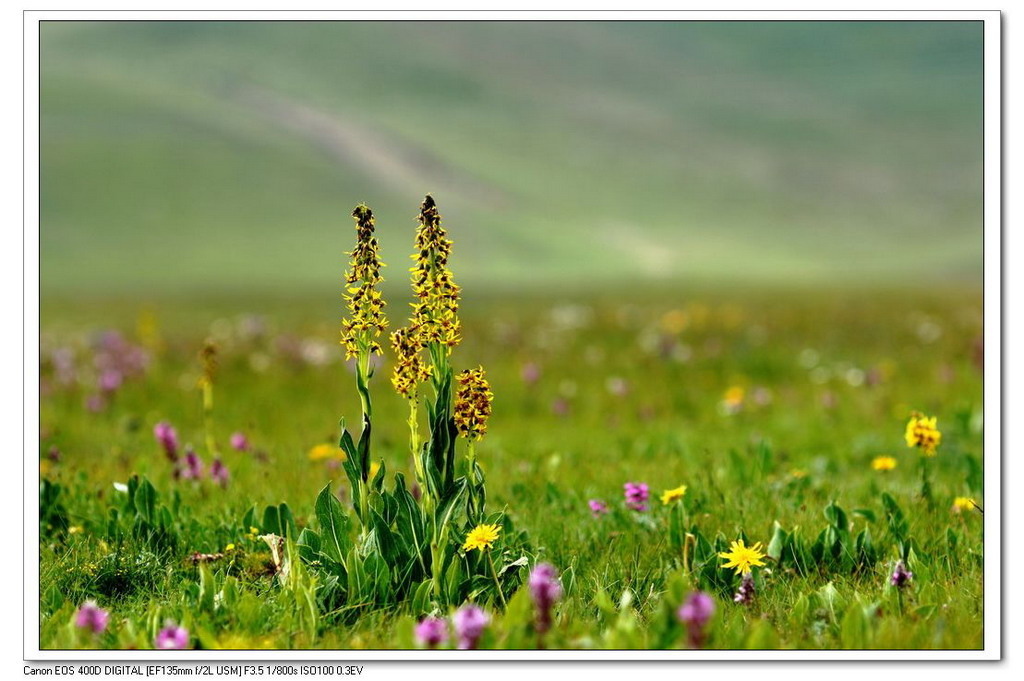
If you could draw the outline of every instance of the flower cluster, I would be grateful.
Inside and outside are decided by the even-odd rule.
[[[207,340],[204,344],[199,354],[203,369],[199,382],[199,386],[203,388],[210,388],[213,384],[218,365],[217,362],[217,348],[212,340]]]
[[[473,604],[467,604],[454,613],[451,618],[451,623],[454,629],[459,649],[468,650],[476,649],[486,627],[490,621],[490,616],[479,607]],[[420,645],[432,649],[436,648],[447,642],[449,637],[448,622],[443,618],[435,616],[427,616],[418,623],[414,630],[414,634]]]
[[[649,498],[649,486],[645,483],[626,482],[624,485],[624,494],[627,507],[638,512],[642,512],[647,510],[647,502]]]
[[[346,347],[346,359],[356,358],[363,352],[382,355],[382,348],[377,340],[387,327],[387,321],[382,311],[386,304],[376,287],[383,280],[380,274],[381,264],[377,239],[374,235],[374,220],[372,212],[367,206],[361,204],[354,209],[352,215],[356,222],[357,239],[355,249],[351,252],[350,269],[345,276],[346,290],[344,296],[350,316],[342,321],[341,342]]]
[[[552,609],[555,603],[562,597],[563,588],[558,576],[558,570],[553,566],[544,562],[537,565],[531,573],[528,580],[530,592],[536,608],[536,631],[541,634],[549,630],[552,622]]]
[[[740,585],[734,597],[734,602],[743,605],[751,605],[756,594],[754,581],[751,573],[747,572],[742,576]]]
[[[913,577],[913,573],[907,570],[904,562],[900,559],[896,564],[890,579],[890,583],[895,587],[900,589],[908,587]]]
[[[105,610],[101,608],[93,601],[85,601],[77,612],[75,618],[75,626],[81,629],[86,629],[95,634],[101,634],[107,627],[109,619],[109,613]]]
[[[426,346],[433,344],[445,346],[449,351],[461,341],[461,324],[457,316],[460,290],[447,266],[452,244],[441,224],[441,218],[432,197],[428,194],[421,205],[418,218],[419,226],[415,241],[416,252],[412,257],[416,265],[411,269],[413,290],[417,300],[413,304],[413,327],[418,330],[422,343]]]
[[[706,637],[706,627],[715,611],[715,603],[712,597],[706,593],[697,591],[690,594],[676,612],[677,617],[687,628],[688,643],[691,648],[696,649],[702,648]]]
[[[487,421],[491,414],[493,394],[481,366],[476,369],[469,369],[458,374],[456,378],[458,385],[455,397],[454,410],[454,419],[460,435],[472,440],[481,439],[486,432]]]
[[[392,333],[391,340],[397,359],[392,376],[392,385],[398,393],[409,399],[415,398],[417,385],[427,380],[432,372],[431,367],[424,362],[421,355],[423,347],[422,340],[416,326],[401,328]]]
[[[905,435],[905,439],[908,447],[920,449],[925,456],[934,456],[941,441],[941,434],[937,427],[937,417],[927,417],[918,412],[913,412],[907,424]]]

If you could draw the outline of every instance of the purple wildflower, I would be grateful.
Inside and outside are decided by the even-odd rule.
[[[246,452],[249,448],[249,443],[244,433],[240,432],[234,432],[230,438],[230,444],[233,449],[240,452]]]
[[[706,593],[697,591],[690,594],[676,612],[679,621],[687,626],[688,643],[691,648],[696,649],[702,648],[706,637],[705,629],[715,610],[715,603],[712,597]]]
[[[747,572],[742,575],[741,583],[734,597],[734,602],[739,604],[748,605],[752,603],[756,592],[753,578],[751,573]]]
[[[590,499],[588,502],[589,507],[594,518],[599,518],[601,515],[609,513],[609,509],[607,505],[604,501],[596,499]]]
[[[225,488],[230,478],[230,475],[226,465],[222,462],[220,458],[216,458],[211,465],[210,473],[211,477],[215,482]]]
[[[98,394],[92,394],[87,397],[86,402],[86,406],[89,411],[96,413],[103,411],[106,407],[107,403],[103,396]]]
[[[551,608],[561,597],[563,593],[563,588],[558,576],[558,571],[553,565],[542,563],[535,566],[529,577],[528,582],[531,595],[537,610],[536,629],[541,634],[545,633],[551,626]]]
[[[164,450],[168,459],[173,462],[177,461],[178,440],[176,431],[168,422],[160,421],[154,428],[154,436]]]
[[[181,627],[170,621],[167,621],[163,629],[160,630],[155,639],[155,647],[158,649],[183,649],[187,648],[189,641],[189,633],[185,628]]]
[[[452,620],[458,640],[458,648],[465,650],[475,649],[484,629],[490,620],[489,615],[476,605],[470,604],[460,609],[453,615]]]
[[[552,402],[551,408],[554,415],[561,417],[565,417],[569,415],[570,411],[570,407],[569,403],[565,398],[559,397]]]
[[[185,452],[185,465],[180,471],[180,477],[186,479],[192,479],[197,480],[201,478],[203,473],[203,464],[200,458],[190,446],[187,446]]]
[[[121,385],[123,381],[123,376],[120,371],[113,369],[107,369],[102,372],[98,381],[98,386],[101,391],[108,394],[116,391]]]
[[[896,563],[895,568],[890,580],[891,584],[896,587],[901,589],[907,587],[912,580],[913,576],[913,573],[907,570],[904,562],[901,560]]]
[[[414,632],[417,640],[420,644],[433,649],[447,641],[448,637],[448,633],[447,624],[444,619],[432,616],[428,616],[419,622],[415,628]]]
[[[647,505],[646,503],[649,498],[649,486],[645,483],[638,483],[628,482],[624,484],[626,505],[632,510],[642,512],[647,510]]]
[[[521,372],[521,377],[524,383],[531,385],[535,384],[539,379],[541,374],[539,366],[533,362],[529,362],[523,366]]]
[[[107,628],[109,617],[109,613],[101,608],[100,609],[94,601],[87,601],[82,604],[75,617],[75,626],[81,629],[89,629],[95,634],[101,633]]]

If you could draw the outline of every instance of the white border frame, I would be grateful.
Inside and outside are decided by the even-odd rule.
[[[24,660],[71,660],[183,663],[194,661],[244,660],[249,661],[334,661],[493,660],[658,660],[662,661],[731,660],[1001,660],[1002,477],[1001,324],[1002,295],[1001,240],[1001,16],[999,11],[446,11],[190,11],[24,11],[24,19],[24,361],[25,365],[23,442],[24,452]],[[162,20],[412,20],[603,20],[614,21],[655,20],[798,20],[983,21],[984,37],[984,497],[988,511],[984,516],[985,555],[984,578],[984,650],[820,650],[750,651],[737,650],[547,651],[405,651],[379,650],[187,651],[39,650],[38,563],[38,466],[26,464],[38,458],[39,276],[39,150],[38,23],[44,20],[125,20],[129,19]]]

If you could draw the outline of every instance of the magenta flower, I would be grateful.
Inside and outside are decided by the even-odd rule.
[[[913,579],[913,573],[907,570],[904,562],[901,560],[896,563],[894,571],[890,579],[891,584],[896,587],[901,589],[907,587]]]
[[[561,417],[565,417],[569,415],[570,411],[570,406],[568,401],[564,398],[558,397],[552,403],[551,408],[554,415]]]
[[[101,373],[98,382],[98,386],[101,391],[105,393],[113,393],[121,386],[123,379],[121,372],[115,369],[107,369]]]
[[[185,452],[185,465],[180,471],[180,477],[186,479],[192,479],[197,480],[201,478],[203,474],[203,464],[200,458],[190,446],[187,446]]]
[[[176,431],[168,422],[160,421],[154,428],[154,435],[158,442],[164,450],[168,459],[173,462],[177,461],[178,439]]]
[[[678,620],[687,626],[688,636],[688,642],[691,648],[698,649],[702,647],[706,636],[705,629],[715,610],[715,603],[712,597],[706,593],[698,591],[690,594],[676,612]]]
[[[211,477],[215,482],[225,488],[230,478],[230,474],[226,466],[219,457],[212,462],[210,472]]]
[[[632,510],[642,512],[647,510],[647,502],[649,498],[649,486],[645,483],[638,483],[628,482],[624,484],[626,506]]]
[[[445,620],[437,617],[429,616],[419,622],[415,628],[414,632],[417,640],[420,644],[433,649],[447,641],[448,637],[448,629]]]
[[[237,451],[242,452],[249,450],[249,443],[244,433],[236,432],[230,436],[230,446]]]
[[[163,629],[160,630],[155,639],[155,647],[158,649],[168,650],[175,649],[187,649],[189,642],[189,633],[185,628],[181,627],[170,621],[167,621]]]
[[[469,604],[460,609],[453,615],[452,620],[458,640],[458,648],[465,650],[475,649],[482,634],[490,619],[485,611],[473,604]]]
[[[601,515],[609,513],[610,511],[607,505],[604,501],[596,499],[590,499],[588,502],[589,507],[594,518],[599,518]]]
[[[551,611],[554,604],[562,597],[563,588],[558,576],[558,571],[553,565],[542,563],[535,566],[528,579],[531,596],[536,607],[537,613],[535,626],[538,633],[544,634],[550,627],[552,621]]]
[[[747,572],[742,575],[741,583],[734,597],[734,602],[739,604],[750,605],[753,601],[756,594],[754,581],[751,573]]]
[[[98,606],[95,602],[90,600],[83,603],[76,614],[75,621],[76,628],[85,629],[89,629],[95,634],[101,633],[107,628],[109,617],[109,613]]]
[[[524,383],[531,385],[535,384],[539,379],[541,374],[539,366],[534,362],[529,362],[523,366],[521,372],[521,377]]]

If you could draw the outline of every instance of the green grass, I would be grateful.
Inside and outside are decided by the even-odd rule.
[[[339,223],[356,200],[374,206],[385,252],[405,251],[417,199],[432,190],[452,223],[462,225],[456,265],[463,281],[483,285],[562,285],[583,280],[614,284],[623,276],[666,282],[686,278],[756,282],[929,281],[953,277],[977,286],[981,251],[981,27],[968,22],[780,23],[449,23],[255,23],[45,22],[41,35],[42,280],[44,291],[60,292],[172,291],[246,287],[254,271],[269,287],[320,288],[335,280]]]
[[[827,292],[673,289],[547,296],[467,293],[462,312],[466,339],[453,356],[456,368],[484,365],[496,396],[488,435],[478,447],[492,510],[504,509],[529,539],[529,559],[549,561],[561,569],[567,592],[548,642],[549,647],[675,647],[686,639],[670,615],[692,583],[713,591],[718,605],[708,645],[723,648],[980,648],[982,644],[982,515],[950,513],[954,496],[981,498],[981,375],[972,358],[981,330],[981,296],[965,290]],[[336,299],[329,291],[303,297],[162,298],[143,305],[130,300],[50,298],[44,308],[40,455],[58,447],[61,461],[46,465],[45,477],[60,483],[62,512],[40,533],[41,647],[151,645],[153,632],[167,617],[184,623],[203,647],[409,647],[416,608],[408,602],[369,611],[320,597],[312,625],[296,602],[296,591],[266,573],[267,545],[248,539],[243,516],[249,507],[287,502],[300,527],[318,527],[312,501],[327,482],[345,488],[344,473],[307,458],[311,446],[336,439],[339,415],[355,423],[360,404],[335,342]],[[833,500],[846,511],[855,534],[868,527],[879,553],[877,562],[856,569],[822,562],[804,573],[773,562],[758,572],[758,598],[749,608],[732,604],[726,570],[688,575],[657,494],[684,483],[688,527],[707,537],[769,542],[775,522],[811,543],[828,522],[822,512]],[[186,443],[203,441],[196,351],[211,333],[222,347],[215,403],[215,435],[223,450],[232,431],[245,431],[258,454],[225,451],[230,486],[176,482],[151,432],[156,421],[169,420]],[[88,340],[102,322],[134,339],[140,313],[155,315],[160,332],[145,334],[155,351],[149,371],[120,389],[107,409],[92,414],[82,404],[90,390]],[[108,533],[109,509],[122,503],[112,484],[135,474],[149,478],[167,503],[179,494],[177,546],[160,548],[134,539],[115,547]],[[388,388],[384,370],[373,380],[375,453],[409,478],[404,402]],[[902,430],[911,409],[937,415],[944,439],[932,466],[932,505],[920,496],[919,454],[905,447]],[[883,510],[882,493],[890,493],[908,519],[914,582],[902,601],[886,583],[898,552]],[[496,612],[485,646],[532,647],[528,606],[521,594],[503,617],[486,597],[484,607]],[[88,598],[113,612],[109,631],[93,641],[69,625],[75,609]],[[51,381],[50,352],[57,347],[75,348],[85,385],[61,386]],[[640,517],[622,507],[622,484],[646,480],[652,487],[653,509]],[[229,542],[237,545],[236,559],[214,561],[206,580],[186,559],[191,552],[221,552]],[[303,339],[326,346],[331,364],[317,367],[296,359],[289,348]],[[238,322],[245,313],[265,316],[269,331],[264,338],[242,338]],[[744,406],[732,415],[722,410],[724,392],[733,385],[746,388]],[[897,470],[876,473],[869,462],[882,453],[898,457]],[[614,512],[595,521],[586,506],[589,498],[605,499]],[[531,387],[519,375],[527,362],[538,364],[542,377]],[[324,577],[309,565],[301,584],[324,588]],[[627,382],[624,396],[608,390],[613,377]],[[568,415],[555,414],[552,403],[567,402]],[[403,298],[395,293],[390,310],[400,310]]]

